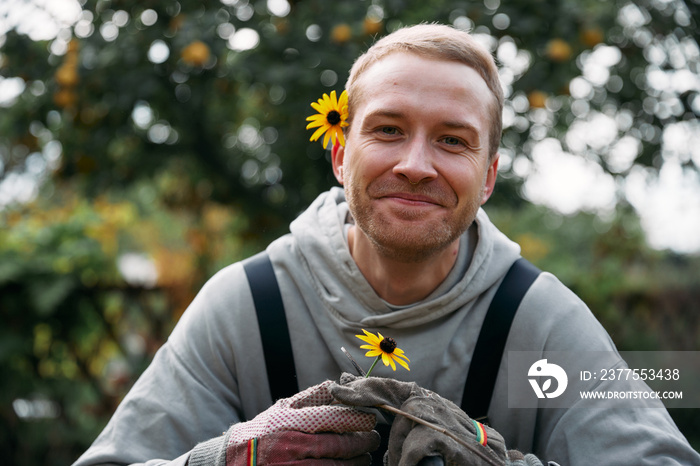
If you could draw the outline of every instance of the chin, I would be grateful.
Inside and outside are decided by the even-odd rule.
[[[446,249],[460,237],[463,231],[455,230],[443,227],[444,228],[416,229],[406,228],[395,231],[377,231],[373,229],[365,230],[365,234],[370,239],[380,255],[397,262],[412,263],[422,262],[438,254]]]

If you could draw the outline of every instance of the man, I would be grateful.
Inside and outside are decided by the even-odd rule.
[[[347,87],[349,99],[344,148],[336,141],[332,154],[333,173],[343,188],[323,193],[290,227],[291,232],[267,247],[283,299],[300,390],[311,387],[273,406],[262,356],[263,350],[249,284],[241,262],[222,270],[205,285],[156,357],[118,409],[107,427],[76,465],[109,463],[184,464],[268,464],[310,458],[336,458],[310,464],[363,464],[377,443],[372,414],[342,405],[367,406],[390,404],[419,414],[442,413],[423,420],[445,425],[462,443],[435,436],[412,422],[395,421],[403,431],[392,430],[389,440],[389,464],[415,464],[415,458],[439,454],[452,464],[524,464],[504,448],[516,449],[564,465],[619,465],[700,464],[700,460],[663,409],[609,409],[605,411],[553,409],[509,409],[505,358],[501,365],[488,415],[490,428],[472,421],[453,403],[460,403],[478,334],[491,299],[510,266],[519,258],[519,247],[496,229],[480,208],[493,192],[497,172],[503,96],[493,58],[467,34],[445,26],[423,25],[402,29],[379,41],[353,65]],[[615,351],[614,344],[583,303],[551,275],[543,272],[525,295],[513,322],[505,351]],[[380,364],[370,379],[354,379],[347,374],[340,383],[329,383],[351,368],[340,348],[356,349],[362,328],[392,336],[410,359],[410,371],[389,372]],[[464,444],[467,439],[488,447],[484,458],[466,461],[481,450]]]

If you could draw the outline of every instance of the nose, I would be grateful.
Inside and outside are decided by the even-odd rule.
[[[393,169],[393,173],[400,177],[404,177],[412,184],[417,184],[424,181],[429,181],[437,178],[437,171],[433,164],[430,145],[418,138],[414,138],[406,142],[406,145],[400,149],[404,152],[400,155],[400,159]]]

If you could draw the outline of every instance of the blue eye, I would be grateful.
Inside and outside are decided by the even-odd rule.
[[[398,132],[396,128],[394,127],[382,127],[381,130],[382,133],[388,135],[394,135],[398,134]]]
[[[442,139],[444,143],[449,145],[454,146],[462,144],[461,140],[455,137],[446,137]]]

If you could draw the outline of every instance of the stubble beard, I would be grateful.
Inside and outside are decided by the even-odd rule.
[[[362,193],[362,188],[355,181],[350,173],[346,172],[345,181],[345,193],[350,212],[357,226],[372,243],[376,250],[383,256],[394,261],[406,263],[415,263],[422,262],[443,251],[457,240],[469,227],[475,219],[483,197],[483,185],[477,198],[472,199],[464,206],[439,222],[420,222],[420,214],[409,209],[401,213],[404,219],[415,222],[409,227],[401,228],[386,223],[378,212],[370,206],[372,197],[369,193],[384,189],[370,184]],[[426,187],[411,187],[417,192]]]

